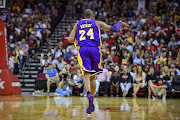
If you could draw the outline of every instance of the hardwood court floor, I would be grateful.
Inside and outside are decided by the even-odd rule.
[[[157,100],[153,101],[152,99],[144,98],[134,98],[128,97],[130,98],[116,97],[101,97],[95,98],[94,102],[96,107],[95,112],[90,115],[86,114],[87,102],[87,97],[59,97],[43,96],[35,97],[31,95],[23,95],[21,96],[0,96],[0,120],[72,120],[128,120],[147,120],[145,119],[152,120],[180,120],[180,99],[168,99],[165,101],[161,100]]]

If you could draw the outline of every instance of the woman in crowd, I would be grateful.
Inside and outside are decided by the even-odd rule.
[[[84,85],[83,85],[83,77],[80,70],[78,68],[77,73],[73,76],[73,79],[75,84],[74,85],[75,85],[75,87],[80,88],[81,89],[80,92],[82,93],[83,92],[83,89],[84,87],[83,87]],[[82,94],[81,95],[82,95]]]
[[[145,86],[145,80],[146,76],[144,72],[143,71],[141,66],[138,66],[135,74],[135,78],[134,89],[134,93],[132,94],[134,98],[135,96],[136,98],[136,94],[139,90],[141,88]]]
[[[168,66],[165,66],[162,68],[163,70],[160,76],[162,79],[163,77],[164,82],[163,80],[163,83],[166,84],[169,90],[174,93],[175,91],[172,87],[172,82],[173,78],[171,74],[170,75],[170,71]]]
[[[148,85],[148,98],[152,97],[151,96],[151,92],[155,92],[153,90],[153,85],[157,83],[157,75],[154,71],[154,67],[150,67],[149,71],[146,77],[146,81]]]
[[[17,55],[15,49],[12,53],[11,57],[14,61],[14,74],[18,74],[19,72],[19,56]]]

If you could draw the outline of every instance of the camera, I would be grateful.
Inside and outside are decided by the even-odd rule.
[[[63,73],[62,76],[62,78],[67,79],[68,75],[67,73]]]

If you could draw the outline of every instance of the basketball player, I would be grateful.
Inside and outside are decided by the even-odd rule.
[[[111,26],[104,23],[105,22],[93,20],[94,19],[94,15],[92,10],[88,9],[86,9],[84,13],[84,18],[86,19],[83,19],[77,22],[77,23],[74,27],[69,37],[69,41],[70,43],[74,43],[76,48],[78,49],[78,61],[81,67],[82,74],[84,75],[84,82],[85,88],[87,92],[87,96],[89,100],[89,106],[87,109],[87,113],[90,114],[94,111],[95,107],[93,103],[94,98],[95,94],[96,87],[95,80],[95,74],[99,73],[103,71],[100,67],[101,67],[101,41],[100,28],[102,28],[107,31],[118,32],[122,27],[126,27],[128,26],[126,23],[122,22],[118,22],[115,26]]]

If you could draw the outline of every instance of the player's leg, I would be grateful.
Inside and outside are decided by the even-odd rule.
[[[94,97],[95,96],[96,88],[95,75],[94,75],[90,77],[90,83],[91,93]]]
[[[87,113],[90,114],[92,113],[90,112],[93,112],[95,108],[93,102],[94,98],[92,94],[91,93],[90,77],[91,73],[90,74],[91,70],[91,60],[88,54],[87,55],[88,51],[87,48],[83,47],[84,48],[80,48],[78,55],[78,61],[81,67],[82,74],[84,75],[84,84],[87,94],[87,96],[89,100],[89,107],[87,109]]]
[[[90,80],[90,75],[92,75],[88,72],[84,72],[84,84],[87,94],[91,93]]]

